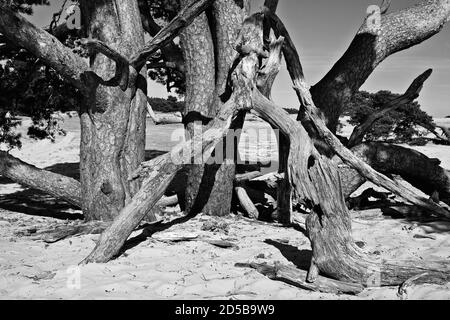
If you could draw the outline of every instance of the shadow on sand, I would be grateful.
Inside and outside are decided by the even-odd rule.
[[[21,213],[33,216],[50,217],[65,220],[74,220],[83,219],[83,215],[80,213],[80,209],[62,200],[56,198],[34,189],[24,187],[22,190],[13,193],[5,194],[0,194],[0,209]],[[44,168],[46,170],[79,180],[80,178],[79,167],[79,163],[60,163]],[[145,156],[147,161],[155,158],[167,152],[156,150],[147,150]],[[183,175],[176,177],[176,182],[173,182],[169,193],[173,194],[177,193],[176,186],[180,184],[180,179],[183,179]],[[8,178],[0,177],[0,188],[9,184],[14,184],[14,182]]]

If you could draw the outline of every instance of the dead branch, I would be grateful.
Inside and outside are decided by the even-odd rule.
[[[151,105],[149,101],[149,97],[147,103],[147,112],[150,117],[155,124],[158,125],[177,124],[181,124],[183,121],[181,116],[173,115],[163,115],[165,116],[157,115],[155,114]]]
[[[263,275],[273,280],[279,280],[303,289],[317,292],[341,294],[356,294],[361,293],[364,289],[363,285],[335,280],[328,278],[319,276],[314,283],[306,282],[307,272],[297,268],[289,266],[277,264],[274,267],[266,264],[248,263],[239,263],[234,266],[239,267],[251,268],[256,270]]]
[[[387,14],[383,14],[380,27],[373,29],[365,20],[348,49],[327,74],[310,89],[316,104],[324,113],[330,129],[335,132],[340,116],[346,105],[381,62],[391,55],[419,44],[440,32],[450,19],[450,3],[446,0],[422,0],[420,3],[403,10]],[[382,14],[385,6],[381,7]]]
[[[291,76],[300,77],[298,78],[292,78],[293,85],[302,106],[299,118],[310,131],[309,132],[313,137],[317,137],[324,142],[348,165],[355,169],[364,177],[375,184],[383,187],[410,203],[421,207],[429,212],[445,218],[450,218],[450,207],[444,203],[437,204],[432,201],[418,196],[409,190],[376,171],[356,156],[342,144],[338,138],[328,129],[323,119],[319,110],[315,105],[310,93],[303,74],[300,60],[294,45],[292,41],[286,41],[284,46],[288,46],[289,55],[291,59],[287,60],[285,56],[286,63]],[[281,20],[271,13],[270,16],[276,22],[272,27],[277,28],[277,32],[283,35],[286,39],[290,39],[289,35]],[[411,91],[414,91],[415,84]],[[420,79],[417,83],[420,83]]]
[[[402,106],[410,103],[415,100],[418,96],[423,87],[425,81],[429,78],[432,73],[432,69],[429,69],[415,79],[408,89],[403,95],[399,97],[394,99],[381,108],[382,109],[372,114],[361,124],[354,129],[348,143],[347,147],[351,148],[361,143],[367,133],[373,126],[375,122],[387,114],[397,109]]]
[[[238,198],[239,202],[242,207],[246,212],[247,213],[249,218],[253,219],[258,220],[259,216],[259,213],[256,207],[248,195],[245,189],[241,186],[236,186],[235,189],[236,194]]]

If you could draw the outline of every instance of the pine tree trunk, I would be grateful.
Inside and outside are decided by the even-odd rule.
[[[137,190],[139,182],[128,183],[128,175],[144,160],[145,130],[146,88],[138,88],[137,93],[129,87],[125,92],[117,87],[107,87],[100,85],[91,95],[81,113],[80,179],[82,187],[83,211],[87,220],[113,220],[131,197]],[[87,36],[100,40],[123,55],[128,57],[135,53],[137,49],[144,45],[144,37],[138,9],[136,2],[132,1],[123,2],[118,5],[116,1],[106,0],[93,2],[85,0],[81,4]],[[100,54],[90,56],[90,62],[92,70],[104,79],[109,80],[114,74],[116,63]],[[141,75],[145,77],[145,69]]]
[[[203,13],[197,17],[191,25],[184,29],[180,36],[183,55],[185,61],[186,75],[186,104],[184,113],[185,125],[187,132],[187,140],[192,139],[193,145],[201,136],[210,120],[215,116],[217,108],[213,102],[215,93],[215,67],[214,46],[210,29],[206,13]],[[193,163],[187,165],[186,197],[185,210],[188,214],[193,215],[203,211],[205,204],[208,199],[207,193],[213,187],[204,180],[209,176],[204,173],[208,166],[204,166],[203,159],[193,159]],[[183,0],[180,5],[185,6],[191,2],[191,0]]]
[[[208,118],[213,118],[222,106],[219,96],[224,93],[229,70],[236,53],[234,46],[245,17],[248,12],[248,0],[241,3],[230,0],[216,1],[213,5],[212,14],[206,18],[206,14],[197,19],[198,26],[192,25],[183,32],[183,37],[185,45],[184,52],[187,68],[187,101],[185,119],[189,112],[195,111],[197,115]],[[224,216],[230,213],[235,172],[236,168],[234,158],[224,158],[216,163],[204,165],[190,165],[187,176],[186,199],[186,210],[191,214],[203,213],[216,216]],[[187,124],[187,130],[192,136],[194,128],[199,132],[206,130],[207,121],[203,123]],[[245,114],[241,112],[230,128],[235,132],[243,127]],[[224,138],[223,144],[217,147],[227,149],[226,142],[231,139]],[[188,117],[189,120],[206,120],[201,118]],[[209,40],[212,35],[213,48]],[[238,146],[233,146],[235,153]]]

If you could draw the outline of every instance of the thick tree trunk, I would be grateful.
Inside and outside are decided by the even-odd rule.
[[[139,182],[130,183],[127,179],[130,173],[135,170],[144,159],[145,137],[145,116],[147,99],[146,88],[139,87],[139,76],[136,81],[138,88],[136,93],[131,87],[124,91],[117,87],[108,87],[100,85],[96,90],[92,92],[81,115],[80,175],[82,188],[83,210],[87,220],[113,220],[131,197],[137,190]],[[87,35],[106,44],[124,56],[129,57],[144,45],[144,37],[138,9],[136,1],[121,2],[110,0],[103,0],[99,2],[85,1],[81,3]],[[91,55],[91,68],[98,75],[104,79],[110,79],[114,74],[115,62],[100,54]]]
[[[123,208],[120,214],[102,235],[92,253],[85,259],[84,263],[95,262],[106,262],[116,255],[131,233],[145,215],[145,211],[154,206],[157,201],[161,198],[166,188],[177,171],[183,167],[183,160],[195,158],[200,156],[209,157],[219,142],[226,134],[231,124],[233,118],[237,116],[237,110],[250,110],[252,106],[252,93],[255,87],[254,82],[257,74],[259,57],[257,53],[262,51],[262,18],[261,14],[255,14],[244,21],[242,31],[239,37],[239,48],[249,47],[254,49],[248,52],[241,52],[231,76],[235,90],[214,119],[200,141],[192,148],[191,140],[174,148],[172,152],[149,162],[150,174],[145,180],[143,186],[129,204]],[[147,171],[144,164],[142,168],[130,178],[139,177]]]
[[[215,116],[217,107],[214,102],[215,90],[215,68],[214,45],[206,13],[201,13],[190,26],[183,30],[180,37],[186,72],[186,104],[184,112],[185,128],[187,131],[187,140],[191,140],[193,144],[201,138],[203,132],[211,119]],[[205,170],[209,171],[203,161],[203,159],[193,159],[193,163],[187,165],[187,176],[185,196],[186,201],[185,206],[185,210],[188,214],[193,215],[203,211],[212,185],[205,185],[204,180]],[[181,0],[182,7],[189,4],[192,0]]]
[[[239,3],[230,0],[213,2],[212,13],[207,20],[206,15],[198,21],[199,26],[192,29],[187,28],[184,34],[184,38],[191,43],[183,49],[187,68],[187,111],[185,115],[185,119],[197,121],[197,123],[188,124],[187,129],[192,137],[195,129],[199,134],[204,130],[209,118],[213,118],[223,106],[220,97],[224,92],[230,67],[236,54],[235,43],[242,25],[244,18],[248,13],[248,0]],[[186,200],[186,211],[193,214],[201,212],[211,215],[220,216],[228,215],[231,210],[231,204],[235,171],[234,159],[228,159],[223,151],[232,148],[226,144],[230,139],[224,138],[223,143],[218,146],[217,154],[224,153],[224,157],[216,163],[203,165],[190,165],[187,177]],[[231,127],[235,132],[241,129],[244,121],[245,113],[240,113],[233,123]],[[209,43],[211,38],[214,43]],[[194,116],[189,117],[189,113]]]
[[[279,127],[290,140],[291,146],[289,161],[290,179],[294,189],[294,194],[298,201],[312,210],[307,220],[307,229],[313,250],[313,256],[308,276],[308,282],[315,282],[319,273],[323,274],[342,281],[360,283],[366,286],[397,285],[412,277],[427,271],[439,278],[450,279],[448,272],[450,268],[448,264],[443,262],[412,262],[390,263],[383,261],[378,262],[361,251],[353,241],[351,233],[351,219],[343,197],[339,175],[333,163],[326,157],[320,154],[315,148],[303,127],[290,118],[286,112],[265,98],[259,93],[254,93],[254,107],[264,118],[275,126]]]

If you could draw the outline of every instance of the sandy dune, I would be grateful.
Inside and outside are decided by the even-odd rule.
[[[309,242],[304,233],[277,225],[254,222],[238,216],[232,216],[221,221],[229,227],[214,231],[202,230],[203,226],[213,218],[201,216],[180,223],[181,214],[177,208],[168,210],[163,216],[163,230],[141,238],[139,230],[131,236],[136,237],[124,255],[107,264],[96,264],[79,267],[75,266],[93,249],[97,236],[93,235],[76,237],[49,244],[18,235],[22,231],[47,227],[65,222],[52,216],[58,215],[64,219],[76,216],[80,212],[61,202],[0,178],[0,298],[25,299],[254,299],[400,299],[397,295],[397,288],[368,289],[358,296],[324,294],[309,292],[278,281],[272,281],[253,270],[234,267],[237,262],[259,262],[293,264],[304,269],[311,254]],[[411,219],[383,216],[379,208],[366,213],[366,218],[354,218],[353,225],[354,237],[365,251],[380,259],[418,259],[429,260],[450,258],[450,223],[436,222],[421,223]],[[68,119],[65,124],[70,130],[67,136],[58,138],[56,144],[45,141],[36,142],[26,139],[23,150],[12,152],[17,156],[40,167],[52,167],[68,174],[76,173],[79,145],[79,129],[76,123],[77,119]],[[276,158],[276,153],[268,149],[268,145],[275,149],[276,141],[267,137],[258,142],[252,141],[241,149],[244,158],[259,160]],[[147,150],[166,151],[177,142],[168,140],[168,135],[176,126],[149,127]],[[450,284],[446,286],[428,285],[419,287],[409,292],[408,299],[450,299]],[[430,145],[416,148],[430,156],[440,158],[446,168],[450,170],[450,147]],[[214,246],[207,241],[220,239],[234,243],[236,247],[225,250]],[[190,241],[178,242],[166,241],[173,233],[196,237]],[[243,132],[253,128],[267,126],[261,123],[249,122]]]

